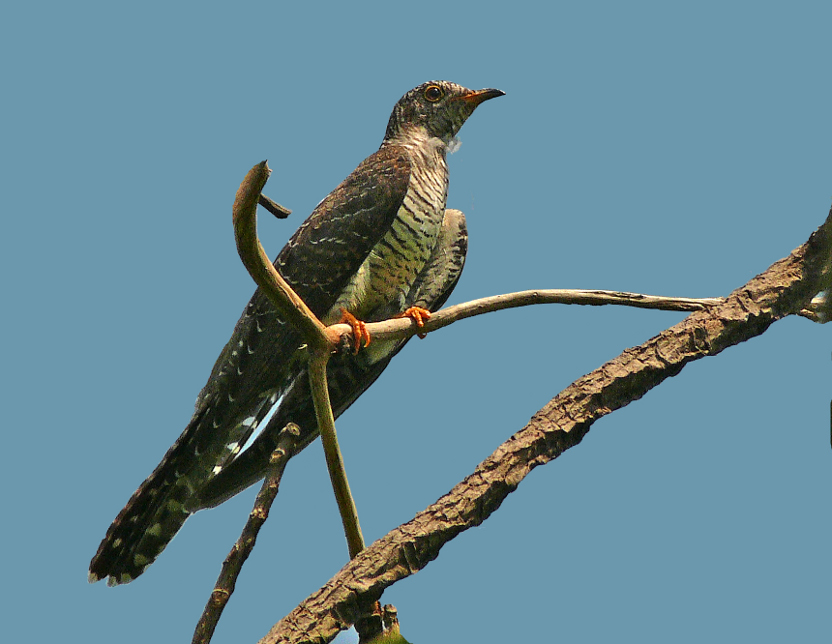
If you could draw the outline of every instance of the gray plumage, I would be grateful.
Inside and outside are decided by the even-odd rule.
[[[394,107],[382,145],[317,206],[276,258],[275,266],[311,309],[327,324],[339,321],[342,306],[358,318],[369,322],[387,319],[415,305],[435,311],[447,300],[460,275],[468,245],[463,213],[445,210],[448,181],[446,154],[448,144],[480,102],[504,94],[498,90],[472,91],[447,81],[431,81],[409,91]],[[279,431],[289,420],[301,426],[301,448],[307,445],[318,435],[299,335],[278,317],[269,300],[257,289],[199,395],[191,421],[151,475],[143,482],[111,525],[90,565],[90,582],[108,577],[111,585],[130,582],[154,561],[191,513],[214,506],[263,477]],[[332,403],[336,418],[377,378],[405,342],[375,342],[358,353],[335,356],[328,367]],[[240,450],[279,400],[280,404],[266,427],[245,451]]]

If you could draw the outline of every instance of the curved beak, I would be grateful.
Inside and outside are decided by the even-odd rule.
[[[474,107],[487,100],[505,95],[505,92],[498,89],[485,89],[474,91],[462,96],[457,97],[455,100],[462,100]]]

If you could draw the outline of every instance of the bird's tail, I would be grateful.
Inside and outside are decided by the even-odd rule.
[[[158,556],[179,530],[191,513],[187,506],[196,474],[191,465],[180,473],[178,465],[185,463],[184,455],[191,456],[195,450],[194,442],[204,413],[194,416],[185,431],[168,451],[158,466],[135,492],[110,526],[90,564],[89,579],[91,583],[107,577],[110,586],[130,582],[141,574]]]
[[[89,580],[92,584],[108,576],[108,586],[128,583],[140,575],[160,554],[177,533],[189,516],[200,508],[193,506],[198,491],[219,469],[221,465],[234,457],[265,411],[266,403],[274,403],[275,395],[265,397],[260,409],[245,422],[231,424],[232,430],[225,434],[212,421],[210,407],[207,400],[203,400],[185,430],[168,451],[158,466],[136,491],[112,523],[90,564]]]

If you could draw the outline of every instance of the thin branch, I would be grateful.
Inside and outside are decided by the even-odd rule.
[[[545,464],[580,442],[596,420],[640,398],[667,378],[677,375],[689,362],[717,354],[727,348],[764,333],[776,320],[800,312],[821,288],[832,259],[832,211],[823,226],[811,236],[808,242],[732,293],[719,304],[697,312],[638,347],[629,350],[569,386],[533,416],[529,424],[503,444],[470,475],[437,502],[365,549],[321,588],[272,628],[260,644],[327,642],[359,617],[358,607],[378,599],[386,587],[420,570],[437,557],[443,545],[465,530],[484,522],[535,467]]]
[[[236,581],[241,569],[254,547],[259,532],[267,517],[278,492],[280,481],[288,461],[293,455],[300,429],[296,424],[290,423],[279,433],[277,446],[271,456],[269,471],[257,496],[252,510],[240,536],[225,559],[213,591],[205,607],[194,633],[192,644],[207,644],[213,636],[215,629],[224,609],[235,589]]]
[[[322,432],[322,441],[329,473],[344,527],[350,559],[355,557],[365,546],[356,508],[350,489],[342,456],[334,426],[334,417],[330,400],[326,369],[327,357],[317,353],[312,355],[309,362],[309,374],[311,389],[318,427],[333,427],[324,441]]]
[[[406,338],[418,333],[423,334],[438,330],[463,319],[501,310],[543,304],[572,304],[598,306],[613,305],[673,311],[699,311],[723,303],[725,298],[686,298],[657,296],[617,291],[561,289],[544,289],[517,292],[487,297],[447,307],[435,313],[419,328],[411,318],[395,318],[365,325],[373,340],[389,340]],[[351,332],[351,326],[344,324],[338,324],[327,327],[332,334],[345,334]]]

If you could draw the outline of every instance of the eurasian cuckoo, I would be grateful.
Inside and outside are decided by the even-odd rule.
[[[462,271],[468,244],[463,213],[445,209],[448,184],[447,152],[461,126],[481,102],[504,94],[495,88],[473,91],[447,81],[430,81],[406,93],[394,106],[382,145],[320,203],[284,247],[273,264],[324,324],[338,323],[344,310],[364,321],[378,321],[396,316],[415,306],[434,312],[447,300]],[[108,576],[110,586],[132,581],[151,564],[194,511],[215,506],[264,477],[279,432],[290,420],[302,428],[298,451],[310,443],[318,434],[305,365],[306,361],[298,333],[278,317],[271,303],[258,289],[248,304],[197,399],[193,415],[187,427],[115,519],[90,564],[89,578],[92,583]],[[374,382],[405,342],[373,342],[355,355],[346,351],[330,360],[328,373],[333,411],[338,417]]]

